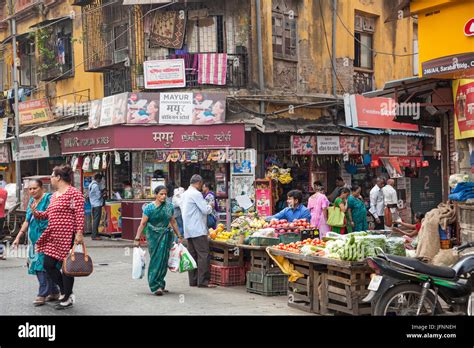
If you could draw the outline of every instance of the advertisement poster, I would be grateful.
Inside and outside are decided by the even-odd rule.
[[[193,105],[192,124],[198,125],[202,125],[219,124],[225,122],[226,104],[226,98],[225,94],[221,93],[205,93],[195,92],[193,98]]]
[[[388,136],[376,135],[370,137],[369,142],[369,153],[372,155],[384,156],[388,155],[389,151],[388,152],[389,144],[389,140]]]
[[[408,151],[407,151],[410,156],[423,156],[423,143],[422,138],[408,137],[407,142]]]
[[[361,138],[357,136],[341,136],[340,139],[340,149],[341,153],[356,154],[360,154],[360,140]]]
[[[326,154],[330,155],[333,154],[341,154],[340,141],[340,137],[338,136],[317,136],[317,154],[323,155]]]
[[[252,197],[254,192],[254,180],[255,180],[253,175],[248,175],[242,176],[232,176],[232,187],[231,198],[235,199],[237,196],[246,195]]]
[[[185,67],[184,59],[169,59],[163,60],[144,61],[144,73],[145,89],[151,89],[180,88],[186,86]]]
[[[127,100],[128,92],[119,94],[103,98],[101,108],[100,119],[99,123],[101,127],[106,126],[125,123],[126,121],[127,104]]]
[[[20,137],[19,139],[20,143],[19,160],[25,160],[43,158],[50,156],[49,149],[48,141],[46,135],[45,137],[33,136],[27,137]],[[13,142],[12,145],[12,152],[16,157],[16,150]]]
[[[316,137],[314,136],[300,136],[294,135],[292,136],[291,137],[291,154],[294,155],[312,155],[316,154]]]
[[[11,161],[10,157],[10,153],[8,144],[0,144],[0,163],[8,163],[8,165]]]
[[[160,102],[160,94],[156,93],[130,93],[128,100],[127,123],[130,124],[156,124],[158,121],[158,114]]]
[[[0,141],[4,141],[7,137],[7,133],[8,125],[9,118],[5,117],[6,118],[1,119],[0,124]]]
[[[99,127],[100,125],[101,113],[102,99],[97,99],[99,100],[95,100],[91,101],[90,107],[89,118],[89,128],[94,129]]]
[[[272,215],[272,211],[271,202],[272,192],[268,189],[256,189],[255,194],[256,207],[257,211],[260,216],[270,216]]]
[[[255,164],[256,154],[256,149],[247,149],[245,150],[238,150],[234,151],[235,155],[235,158],[228,158],[228,161],[232,163],[231,166],[231,173],[237,175],[244,174],[249,174],[254,175]]]
[[[34,100],[22,102],[18,103],[18,107],[20,118],[20,125],[27,125],[45,122],[53,119],[53,115],[48,101],[47,99],[40,99],[38,100]]]
[[[453,80],[453,94],[455,121],[455,138],[456,140],[474,137],[474,80],[472,79]]]
[[[390,136],[389,139],[389,155],[392,156],[407,156],[408,154],[408,150],[407,137],[405,136]]]
[[[193,112],[194,108],[193,99],[193,93],[160,93],[159,116],[159,123],[164,124],[192,124]]]

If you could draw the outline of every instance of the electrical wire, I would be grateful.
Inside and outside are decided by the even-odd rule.
[[[337,71],[335,65],[334,67],[333,56],[334,52],[331,53],[331,51],[329,47],[329,41],[328,43],[327,33],[326,29],[324,16],[321,3],[321,0],[318,0],[320,11],[320,15],[322,19],[324,34],[327,49],[330,57],[331,65],[337,80],[342,88],[343,92],[346,93],[346,91],[337,74]],[[333,8],[332,5],[331,8]]]

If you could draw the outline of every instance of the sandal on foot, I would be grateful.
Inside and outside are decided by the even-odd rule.
[[[164,295],[163,294],[163,290],[162,289],[158,289],[155,293],[155,295],[160,296]]]

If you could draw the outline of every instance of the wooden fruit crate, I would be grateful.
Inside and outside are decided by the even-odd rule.
[[[250,250],[250,272],[265,274],[270,273],[281,274],[282,272],[278,266],[276,266],[272,259],[265,250]]]
[[[323,315],[330,314],[369,315],[371,314],[371,303],[362,303],[362,299],[368,294],[367,288],[370,282],[370,275],[373,271],[368,266],[356,267],[343,267],[327,265],[327,274],[323,275],[321,279],[319,295],[319,313]]]
[[[244,253],[240,248],[235,245],[231,245],[224,242],[211,241],[209,242],[210,250],[210,255],[211,259],[210,263],[214,265],[228,267],[236,266],[243,267],[244,265]]]
[[[305,261],[294,260],[290,261],[292,262],[296,270],[305,276],[301,278],[294,282],[288,282],[288,306],[302,310],[308,312],[312,312],[313,308],[313,265]]]

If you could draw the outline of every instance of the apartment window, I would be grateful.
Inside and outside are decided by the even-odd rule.
[[[355,49],[354,60],[354,66],[360,68],[372,70],[373,68],[373,34],[375,30],[375,18],[359,15],[355,15],[355,24],[354,45]]]
[[[281,13],[273,12],[272,17],[272,34],[273,54],[275,58],[281,58],[293,60],[297,60],[297,29],[296,16]]]
[[[28,39],[19,41],[20,70],[20,86],[35,86],[37,82],[36,75],[36,68],[35,45],[34,40]]]
[[[189,20],[187,26],[187,36],[186,43],[189,52],[194,53],[204,52],[211,53],[225,53],[226,51],[225,43],[224,39],[225,35],[224,30],[224,20],[222,15],[214,15],[194,20]]]

